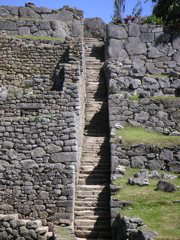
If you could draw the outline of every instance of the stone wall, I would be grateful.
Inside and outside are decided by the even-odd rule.
[[[121,124],[122,126],[127,125],[142,127],[157,131],[162,133],[169,134],[173,134],[180,131],[180,115],[179,111],[180,105],[180,97],[160,97],[144,98],[137,100],[132,100],[132,97],[125,94],[110,94],[109,97],[109,112],[110,128],[114,128],[117,123]]]
[[[17,213],[23,218],[42,219],[43,224],[49,222],[71,224],[74,217],[73,213],[75,186],[80,159],[82,136],[82,132],[84,121],[84,98],[85,72],[84,74],[83,43],[78,39],[68,46],[68,63],[61,63],[54,70],[56,77],[53,83],[48,75],[42,76],[35,76],[25,83],[31,83],[31,92],[27,93],[23,92],[11,92],[8,85],[4,84],[1,88],[0,114],[0,159],[1,163],[0,184],[1,191],[0,202],[0,213],[5,214]],[[47,50],[49,45],[44,45]],[[61,59],[61,55],[59,55],[59,62]],[[80,122],[82,128],[78,127]],[[50,61],[47,56],[46,61]]]
[[[53,82],[56,77],[56,70],[59,69],[59,64],[62,63],[68,62],[69,59],[68,54],[68,50],[70,45],[70,41],[63,42],[59,41],[50,41],[36,40],[32,41],[27,39],[20,39],[4,36],[0,36],[0,54],[3,60],[0,63],[0,80],[2,85],[8,86],[8,89],[12,92],[18,92],[22,93],[22,89],[29,88],[32,84],[29,82],[23,80],[30,80],[35,75],[49,75]]]
[[[1,225],[0,234],[0,239],[3,240],[12,239],[16,240],[21,239],[30,239],[45,240],[49,239],[52,235],[52,233],[48,232],[48,227],[44,227],[42,226],[42,222],[39,220],[32,221],[30,220],[25,220],[19,219],[17,214],[11,214],[7,215],[0,215],[0,227]]]
[[[0,6],[0,31],[4,30],[3,31],[10,35],[33,36],[44,36],[59,37],[63,38],[70,35],[73,36],[81,36],[83,33],[83,12],[79,10],[65,6],[63,8],[55,10],[42,7],[37,7],[33,4],[26,4],[26,7],[18,7],[6,6],[4,5]]]
[[[180,73],[173,69],[160,69],[159,73],[153,66],[153,71],[149,71],[147,65],[139,65],[136,69],[135,65],[124,63],[123,64],[118,60],[111,60],[111,59],[106,62],[106,74],[108,79],[109,87],[109,93],[112,94],[123,92],[127,92],[132,95],[136,95],[142,97],[156,96],[171,95],[175,95],[179,96],[180,82]],[[134,62],[138,65],[138,60]]]
[[[111,130],[111,178],[112,182],[111,191],[111,219],[113,240],[134,239],[152,239],[156,236],[152,232],[144,233],[138,229],[143,225],[141,220],[137,218],[128,218],[121,215],[120,210],[123,204],[114,197],[114,193],[119,190],[113,185],[113,181],[124,174],[127,167],[155,170],[165,169],[174,172],[179,173],[180,149],[179,145],[171,147],[161,147],[156,145],[142,144],[126,145],[121,138],[116,137],[116,131],[123,126],[127,125],[143,127],[169,135],[179,135],[180,130],[179,113],[180,101],[179,97],[180,85],[179,74],[180,70],[179,53],[180,36],[178,31],[163,28],[159,26],[131,24],[129,25],[116,25],[110,24],[107,26],[106,39],[106,60],[105,69],[108,86],[109,123]]]
[[[174,94],[174,90],[180,86],[179,74],[180,70],[180,54],[179,50],[180,40],[180,35],[178,31],[172,29],[168,29],[158,26],[144,24],[144,25],[133,24],[127,25],[116,25],[110,24],[107,26],[106,57],[109,61],[107,64],[107,69],[110,87],[110,92],[128,91],[134,94],[138,94],[144,96],[149,96],[169,94]]]
[[[178,173],[180,172],[180,163],[179,165],[180,157],[180,146],[164,147],[157,146],[153,145],[140,144],[136,144],[129,146],[123,145],[119,143],[117,144],[115,144],[115,143],[111,145],[112,161],[111,167],[112,175],[112,180],[113,180],[119,177],[122,173],[120,168],[122,167],[129,166],[133,168],[146,168],[150,170],[158,170],[162,169]]]

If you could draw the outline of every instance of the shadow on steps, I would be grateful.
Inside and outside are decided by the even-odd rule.
[[[110,198],[109,191],[108,187],[105,186],[99,194],[94,201],[95,208],[92,216],[88,215],[78,221],[76,220],[76,224],[78,228],[79,229],[75,231],[77,236],[79,240],[80,239],[82,238],[88,240],[111,240],[111,236],[110,217],[110,210],[109,212],[110,206],[109,207],[110,202]]]

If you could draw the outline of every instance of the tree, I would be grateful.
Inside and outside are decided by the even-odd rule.
[[[117,22],[121,22],[122,20],[121,21],[122,17],[122,13],[124,12],[125,8],[125,0],[114,0],[114,13],[113,20]]]
[[[173,23],[180,23],[180,0],[153,0],[151,1],[155,3],[155,5],[153,9],[153,13],[156,17],[161,18],[162,18],[163,22],[170,24]]]

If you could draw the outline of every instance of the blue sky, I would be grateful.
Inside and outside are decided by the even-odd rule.
[[[25,0],[27,1],[21,0],[0,0],[0,5],[1,5],[24,6],[25,2],[33,2],[38,6],[46,6],[50,8],[60,8],[65,5],[67,5],[75,7],[83,10],[84,12],[85,17],[99,17],[103,19],[107,23],[111,21],[111,17],[113,14],[113,0]],[[143,11],[142,15],[145,16],[150,15],[152,10],[152,4],[151,0],[149,0],[145,5],[144,0],[142,0],[143,10]],[[126,0],[126,8],[125,15],[131,15],[132,11],[133,8],[137,1],[138,0]]]

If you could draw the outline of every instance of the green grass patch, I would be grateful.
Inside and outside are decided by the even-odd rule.
[[[66,227],[59,226],[55,226],[55,232],[59,240],[60,239],[72,240],[72,236],[71,235]]]
[[[167,101],[165,102],[172,101],[180,101],[180,97],[172,96],[168,95],[170,96],[154,96],[150,97],[151,100],[160,101]]]
[[[131,207],[127,207],[122,210],[122,214],[129,217],[140,217],[148,227],[159,234],[158,238],[159,237],[168,237],[175,238],[180,236],[180,203],[174,203],[175,200],[180,200],[180,196],[179,192],[167,193],[165,192],[155,191],[157,184],[158,180],[154,179],[150,180],[150,185],[141,187],[136,185],[132,186],[127,184],[129,178],[139,171],[139,169],[128,169],[125,176],[115,181],[115,185],[120,187],[121,190],[119,192],[116,196],[120,201],[129,201],[133,204]],[[180,178],[175,178],[177,179],[167,180],[169,181],[179,186],[180,186]],[[164,173],[163,170],[159,172]]]
[[[148,144],[157,145],[161,147],[166,147],[180,145],[180,137],[178,136],[167,136],[157,132],[152,131],[142,128],[138,127],[126,126],[122,129],[119,129],[117,130],[115,138],[121,136],[124,144],[126,145],[139,144]]]
[[[15,36],[16,38],[25,39],[40,40],[44,40],[55,41],[59,41],[63,42],[65,40],[62,38],[47,36]]]
[[[132,101],[139,101],[140,100],[139,95],[132,95],[131,98]]]

